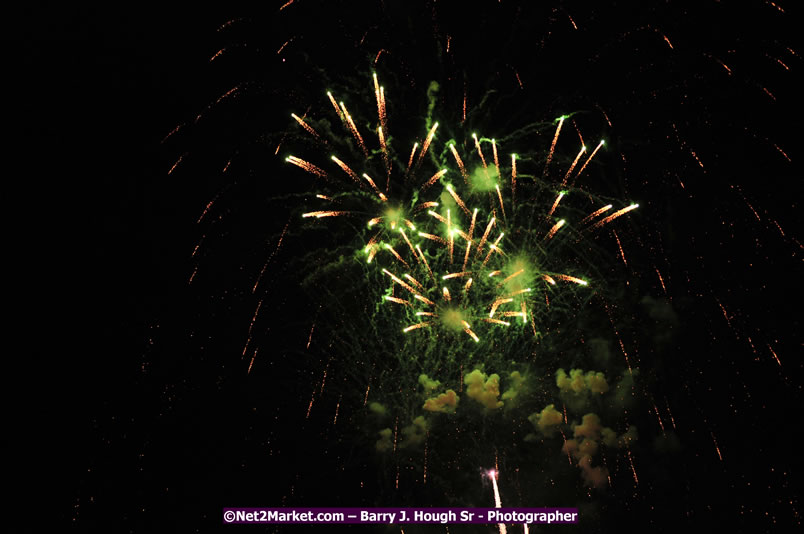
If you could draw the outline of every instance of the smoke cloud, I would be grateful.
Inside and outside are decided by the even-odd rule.
[[[487,377],[485,373],[481,372],[478,368],[464,376],[464,382],[467,387],[467,395],[484,406],[488,410],[493,410],[502,407],[504,403],[500,399],[499,382],[500,378],[497,374],[493,374]]]

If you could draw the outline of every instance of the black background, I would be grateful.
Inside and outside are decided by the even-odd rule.
[[[263,443],[271,419],[253,415],[254,394],[237,365],[241,330],[252,308],[220,304],[215,343],[205,356],[186,348],[188,334],[199,330],[198,306],[213,306],[188,289],[199,214],[226,182],[204,168],[264,125],[253,119],[238,132],[238,107],[193,129],[193,118],[233,85],[248,81],[253,90],[238,102],[247,110],[253,94],[263,101],[266,130],[284,129],[288,102],[308,95],[306,68],[348,69],[362,53],[357,28],[379,26],[369,9],[331,19],[300,1],[279,17],[273,5],[262,13],[234,6],[189,9],[31,7],[10,16],[4,46],[11,66],[5,88],[14,141],[7,168],[32,205],[19,216],[37,231],[20,246],[35,253],[34,283],[45,295],[29,305],[34,340],[56,341],[56,349],[33,349],[35,370],[54,379],[41,411],[58,486],[57,517],[80,531],[207,531],[217,529],[222,506],[278,506],[289,491],[271,478],[276,469],[317,477],[327,462],[292,424],[278,429],[282,461],[267,455]],[[585,8],[572,2],[562,6],[584,30],[570,37],[560,32],[539,49],[548,68],[533,66],[533,54],[524,49],[498,60],[506,18],[485,5],[475,13],[459,6],[445,24],[465,62],[454,68],[479,86],[502,79],[500,63],[515,65],[531,95],[542,96],[559,113],[563,105],[606,103],[629,156],[630,193],[651,205],[666,238],[659,253],[650,245],[644,258],[666,257],[671,294],[684,303],[691,330],[679,349],[678,364],[667,368],[663,393],[672,399],[686,447],[678,464],[655,470],[631,506],[635,525],[666,531],[680,524],[733,525],[739,531],[781,532],[800,524],[800,467],[797,431],[801,423],[800,283],[794,275],[800,261],[798,202],[801,172],[798,128],[801,58],[790,57],[788,72],[763,59],[788,46],[798,54],[797,9],[781,4],[785,14],[764,1],[726,7],[717,2],[674,4],[651,2]],[[425,58],[433,28],[411,8],[389,3],[386,14],[414,23],[399,25],[385,38],[419,45]],[[279,230],[286,220],[264,219],[271,229],[237,234],[255,221],[238,214],[237,202],[230,198],[226,213],[235,221],[220,255],[237,252],[239,235],[252,244]],[[631,36],[648,21],[671,36],[678,54]],[[307,64],[278,64],[273,52],[290,35],[300,35],[286,57],[298,60],[306,46],[314,59]],[[253,47],[220,66],[208,60],[230,39]],[[667,125],[677,123],[708,168],[702,173]],[[439,71],[423,60],[408,62],[422,90]],[[246,181],[236,195],[251,214],[250,194],[268,186]],[[549,26],[537,8],[519,14],[542,34]],[[220,26],[242,16],[247,28],[221,38]],[[655,183],[632,178],[658,165],[668,168]],[[734,74],[725,74],[710,56],[726,59],[735,48]],[[323,483],[310,505],[326,506],[332,490]],[[359,491],[339,490],[340,503],[365,498]],[[186,125],[179,140],[162,141],[179,124]],[[765,138],[783,146],[791,162],[780,157]],[[724,321],[715,296],[731,311],[731,324]],[[221,146],[210,145],[209,131],[218,128]],[[773,345],[783,364],[773,362],[766,345]],[[758,86],[770,87],[776,100],[765,98]],[[784,239],[769,222],[772,218],[785,229]],[[714,435],[724,458],[719,462],[713,447]],[[760,211],[758,222],[742,198]],[[675,470],[680,475],[668,481],[660,475]],[[679,191],[676,178],[684,178],[688,188]],[[599,58],[589,51],[602,42]],[[353,47],[338,54],[338,43]],[[176,172],[167,173],[184,153]]]

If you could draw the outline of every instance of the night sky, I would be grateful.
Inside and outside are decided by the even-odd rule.
[[[62,354],[39,361],[58,386],[46,410],[60,490],[56,516],[79,532],[206,532],[218,529],[225,506],[493,506],[493,495],[484,472],[498,462],[504,506],[575,506],[588,516],[583,531],[651,529],[665,533],[700,525],[742,532],[784,532],[800,526],[801,293],[800,192],[800,9],[792,2],[623,2],[589,7],[583,2],[369,2],[296,1],[262,8],[217,6],[208,10],[28,9],[13,17],[21,24],[3,39],[18,75],[6,101],[15,103],[28,175],[40,175],[55,217],[39,240],[48,245],[43,279],[59,287],[52,308]],[[553,165],[564,170],[578,149],[579,135],[591,149],[604,137],[606,144],[577,185],[580,195],[641,205],[594,238],[595,276],[616,304],[609,312],[590,300],[536,348],[516,340],[510,353],[528,360],[534,376],[548,369],[533,390],[537,410],[559,397],[552,372],[576,366],[576,348],[595,337],[610,341],[610,358],[602,368],[612,384],[631,363],[640,368],[632,405],[618,415],[618,434],[632,424],[640,431],[636,444],[606,461],[611,477],[607,488],[589,488],[561,450],[561,438],[538,450],[552,455],[528,456],[523,428],[485,416],[471,419],[463,442],[433,429],[428,451],[432,478],[423,484],[421,451],[414,451],[398,490],[386,459],[374,449],[380,426],[364,407],[404,371],[385,363],[373,326],[366,318],[376,298],[358,287],[381,279],[356,277],[349,255],[359,238],[350,222],[305,227],[301,219],[320,183],[282,160],[291,153],[329,167],[328,150],[354,146],[348,131],[339,130],[326,90],[343,97],[367,139],[377,119],[371,72],[375,70],[385,88],[394,154],[405,165],[412,141],[425,138],[429,83],[439,82],[433,114],[447,136],[496,136],[505,150],[524,154],[520,172],[541,174],[557,116],[568,115]],[[322,151],[289,113],[308,116],[332,145]],[[302,284],[322,267],[332,290],[323,294]],[[271,531],[308,531],[308,527],[233,527]],[[349,531],[398,532],[386,526],[354,526]],[[443,526],[422,527],[404,532],[445,532]],[[564,465],[527,471],[540,462]]]

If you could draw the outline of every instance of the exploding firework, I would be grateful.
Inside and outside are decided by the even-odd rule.
[[[395,261],[381,271],[395,283],[385,300],[408,308],[413,323],[403,328],[404,332],[437,325],[447,330],[462,331],[478,344],[480,340],[470,323],[479,322],[508,327],[514,319],[530,325],[534,336],[539,336],[533,303],[541,309],[549,305],[548,288],[560,281],[586,286],[588,282],[580,277],[551,269],[552,259],[562,255],[551,250],[557,234],[568,221],[556,217],[557,208],[568,192],[560,190],[546,214],[537,214],[538,201],[526,196],[537,186],[543,192],[550,188],[532,175],[517,175],[516,154],[512,154],[510,168],[501,167],[496,140],[483,139],[493,150],[493,166],[488,164],[478,135],[471,134],[480,161],[471,175],[453,140],[446,144],[457,168],[443,167],[431,173],[422,169],[422,163],[433,142],[438,123],[433,123],[417,155],[418,142],[414,143],[407,165],[393,188],[388,146],[382,132],[387,120],[384,91],[373,74],[377,111],[378,148],[387,177],[384,194],[366,171],[360,174],[336,155],[330,158],[358,189],[333,195],[316,194],[316,198],[329,203],[342,204],[345,196],[357,197],[369,205],[358,210],[324,209],[303,213],[303,217],[321,218],[346,216],[369,217],[365,224],[373,233],[363,248],[370,264],[377,254],[386,254]],[[603,218],[598,218],[613,206],[609,204],[585,216],[579,223],[588,225],[575,231],[578,242],[581,233],[593,231],[635,208],[631,205]],[[368,155],[366,144],[343,103],[337,103],[329,91],[328,96],[341,122],[353,136],[364,155]],[[332,174],[311,162],[289,155],[285,160],[319,178],[328,179]],[[571,174],[586,147],[582,146],[563,178],[561,186],[580,175],[602,145],[601,141],[576,174]],[[306,122],[293,113],[293,117],[324,149],[331,146]],[[544,168],[546,175],[565,117],[556,120],[557,125]],[[368,156],[361,166],[371,168],[373,163]],[[518,180],[521,197],[517,203],[515,197]],[[467,202],[478,203],[484,208],[467,207]],[[417,178],[424,175],[430,176],[419,184]],[[455,187],[466,187],[463,196]],[[401,190],[401,198],[396,199],[397,190]]]
[[[499,434],[521,433],[530,443],[558,450],[557,428],[583,437],[583,426],[564,416],[562,420],[549,419],[554,404],[543,405],[561,390],[571,414],[581,415],[610,389],[602,372],[588,371],[590,387],[565,388],[556,347],[569,346],[559,333],[573,322],[572,316],[593,303],[606,305],[608,294],[601,270],[611,256],[590,241],[597,231],[638,206],[603,200],[574,186],[604,142],[589,154],[583,144],[567,158],[557,157],[556,147],[566,115],[556,119],[545,154],[499,158],[503,148],[496,140],[457,133],[444,142],[437,135],[439,122],[426,126],[405,160],[397,158],[387,135],[386,93],[373,75],[377,115],[367,129],[377,131],[376,141],[361,133],[345,105],[326,93],[348,142],[343,144],[344,152],[322,157],[340,142],[318,133],[331,128],[325,119],[291,115],[309,138],[312,156],[287,155],[285,161],[312,176],[315,192],[307,195],[317,208],[300,214],[312,231],[324,231],[353,245],[351,264],[344,264],[340,245],[336,262],[325,249],[310,256],[307,278],[322,314],[330,317],[318,331],[348,369],[345,375],[365,387],[338,393],[337,409],[345,403],[359,414],[361,405],[368,416],[360,425],[374,429],[375,439],[364,444],[379,453],[389,486],[399,491],[401,470],[403,487],[434,485],[434,478],[448,495],[455,493],[444,478],[491,451],[458,451],[446,444],[467,432],[497,443]],[[580,445],[564,439],[564,450],[590,487],[605,487],[609,472],[591,463],[601,436],[599,430]],[[328,359],[320,384],[316,384],[307,412],[307,418],[326,380],[339,372]],[[499,444],[500,454],[519,462],[509,444]],[[552,387],[541,380],[555,374],[560,380]],[[372,355],[358,359],[360,371],[354,368],[354,354]],[[610,410],[617,413],[616,401],[609,399]]]
[[[316,490],[302,480],[330,465],[360,504],[487,504],[492,488],[474,491],[473,466],[496,464],[506,504],[612,505],[607,496],[648,511],[645,489],[669,480],[678,499],[688,494],[687,479],[710,496],[744,484],[739,466],[742,416],[755,397],[754,370],[789,385],[785,336],[767,302],[752,306],[742,300],[757,283],[773,285],[776,257],[799,257],[801,248],[783,211],[775,212],[763,185],[736,172],[754,156],[775,168],[790,162],[790,151],[771,127],[770,103],[785,92],[762,81],[767,63],[786,71],[800,63],[797,52],[774,39],[762,43],[760,55],[733,34],[690,46],[683,35],[710,34],[667,4],[653,6],[629,22],[622,11],[589,10],[568,4],[536,12],[503,1],[478,8],[490,16],[494,47],[474,35],[479,15],[434,4],[410,19],[419,39],[433,41],[435,73],[416,60],[417,43],[379,38],[386,27],[338,16],[347,46],[338,49],[320,71],[306,63],[307,19],[290,19],[303,11],[299,1],[280,10],[294,23],[270,53],[284,70],[264,80],[272,108],[281,108],[282,120],[270,134],[240,130],[254,150],[229,150],[219,166],[228,184],[204,198],[189,283],[201,293],[217,273],[211,257],[243,256],[234,219],[263,232],[232,271],[242,275],[244,283],[225,277],[214,299],[226,300],[226,311],[249,308],[233,331],[239,359],[218,357],[269,396],[257,404],[280,419],[266,430],[272,451],[300,450],[296,469],[276,485],[283,502],[306,504]],[[242,103],[261,83],[224,89],[195,122],[204,125],[237,106],[249,112],[266,104]],[[354,78],[353,45],[381,75]],[[186,152],[166,166],[174,180],[194,162]],[[230,45],[214,55],[215,68],[240,52]],[[697,30],[679,31],[663,21],[683,19]],[[696,473],[709,472],[710,462],[724,471],[704,481]],[[699,9],[700,21],[728,20]],[[767,475],[781,488],[791,475]],[[594,119],[608,124],[605,144]],[[774,3],[755,9],[781,12]],[[282,169],[259,161],[284,161]],[[728,376],[719,387],[710,376]]]

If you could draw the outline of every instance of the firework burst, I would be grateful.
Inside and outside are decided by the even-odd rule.
[[[599,231],[638,206],[597,197],[575,186],[604,143],[589,152],[582,141],[566,159],[559,137],[568,116],[562,116],[539,130],[549,132],[550,145],[541,156],[525,149],[526,156],[502,152],[509,146],[523,153],[512,134],[503,142],[427,120],[407,149],[396,151],[397,140],[390,136],[385,90],[372,75],[377,112],[373,119],[356,121],[344,104],[326,92],[335,115],[325,118],[292,116],[309,148],[302,157],[290,154],[284,160],[313,179],[307,210],[299,217],[311,231],[324,232],[332,246],[305,255],[308,285],[321,315],[310,330],[307,349],[314,332],[345,365],[340,371],[331,365],[331,355],[307,405],[307,419],[334,372],[360,387],[338,393],[336,412],[355,411],[351,421],[373,433],[363,444],[379,453],[383,472],[392,474],[387,487],[430,486],[462,465],[483,461],[483,451],[457,452],[447,445],[468,432],[494,443],[512,432],[557,451],[561,443],[548,443],[558,430],[571,436],[577,427],[572,419],[554,420],[552,388],[540,383],[546,376],[561,376],[560,348],[573,345],[561,332],[578,323],[578,315],[591,317],[590,308],[606,309],[608,291],[601,270],[611,255],[593,242]],[[591,444],[566,449],[571,464],[578,463],[589,486],[604,487],[606,470],[592,464]],[[588,371],[590,385],[566,393],[571,415],[589,406],[588,390],[600,395],[609,390],[603,373]],[[500,456],[515,456],[515,442],[500,444]],[[341,126],[344,137],[320,135],[318,130],[332,132],[331,123]],[[610,411],[616,414],[620,401],[612,396]],[[609,366],[610,381],[621,366]]]
[[[510,169],[500,165],[496,139],[481,139],[474,133],[460,144],[475,149],[462,157],[452,138],[439,150],[437,139],[438,121],[431,124],[421,145],[415,141],[406,165],[391,165],[386,137],[387,121],[385,94],[373,73],[377,113],[377,147],[372,151],[381,158],[369,158],[369,149],[342,101],[337,104],[331,92],[326,93],[339,119],[364,156],[356,163],[347,163],[335,154],[329,157],[339,170],[329,171],[293,155],[285,160],[317,178],[329,181],[335,174],[352,179],[334,194],[316,194],[316,198],[329,204],[343,204],[345,198],[360,201],[355,209],[320,209],[302,214],[304,218],[362,217],[369,235],[363,248],[368,264],[379,258],[383,273],[392,283],[384,301],[403,307],[406,324],[402,332],[426,329],[440,333],[463,333],[476,343],[480,343],[479,328],[508,328],[514,323],[528,325],[533,336],[540,337],[536,319],[550,304],[550,293],[560,282],[588,286],[585,275],[557,269],[562,257],[555,244],[582,240],[582,232],[591,232],[637,207],[633,204],[603,219],[598,219],[612,204],[596,209],[579,221],[587,227],[568,231],[567,220],[555,217],[568,191],[559,189],[546,214],[537,214],[539,200],[527,196],[535,190],[547,192],[558,188],[532,175],[517,173],[515,153],[511,155]],[[581,174],[603,144],[602,140],[574,176],[572,171],[587,147],[583,146],[563,177],[561,187]],[[541,176],[546,176],[566,115],[556,120],[557,125]],[[332,147],[306,122],[293,113],[293,117],[322,149]],[[379,160],[386,177],[384,193],[368,172],[376,172]],[[482,145],[490,145],[493,158],[490,165]],[[568,238],[555,237],[560,234],[575,234]],[[429,161],[437,166],[432,170],[427,169]],[[519,181],[519,200],[515,198]]]
[[[53,191],[59,224],[35,242],[45,250],[64,243],[65,255],[49,254],[47,282],[63,279],[95,315],[57,339],[74,340],[79,357],[59,358],[56,435],[69,438],[57,463],[72,494],[56,514],[82,531],[104,531],[218,530],[221,506],[311,507],[570,506],[580,509],[578,531],[641,530],[801,531],[800,449],[789,433],[802,402],[801,317],[794,305],[803,249],[800,228],[802,152],[794,134],[802,86],[801,3],[788,0],[609,3],[488,0],[478,2],[282,0],[248,8],[221,2],[188,18],[186,10],[149,10],[28,9],[11,24],[9,107],[21,113],[8,132],[31,149],[16,157],[23,181],[39,184],[40,164],[57,163],[41,190]],[[449,525],[448,532],[494,532],[503,526]],[[49,203],[27,219],[54,214]],[[440,529],[403,525],[406,534]],[[528,532],[524,525],[506,525],[508,532]]]

